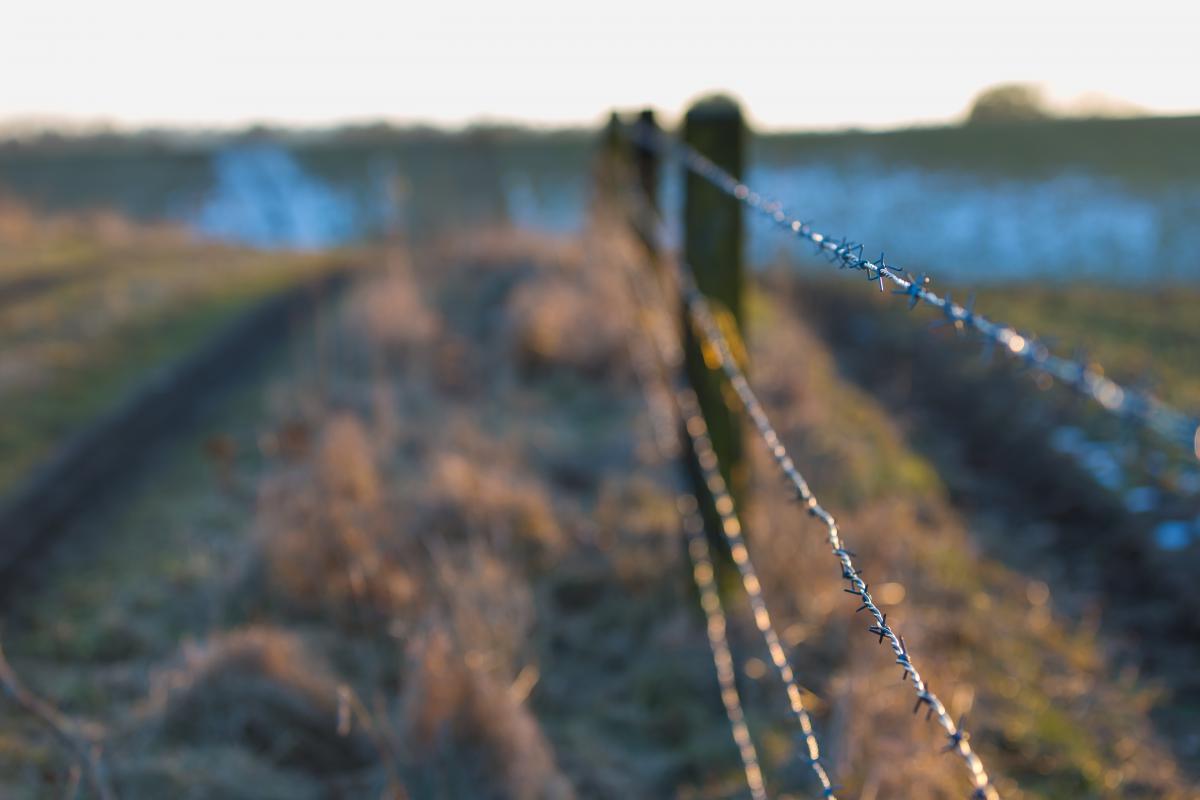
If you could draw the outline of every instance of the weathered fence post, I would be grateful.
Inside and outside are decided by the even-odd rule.
[[[614,110],[610,114],[609,119],[602,131],[597,152],[593,162],[593,186],[594,192],[593,201],[603,204],[610,204],[616,202],[622,164],[626,158],[622,125],[619,114]]]
[[[636,123],[634,142],[636,171],[641,189],[649,205],[657,211],[660,207],[658,195],[659,165],[658,150],[650,139],[658,134],[658,128],[653,109],[644,109],[639,113]]]
[[[658,193],[660,156],[652,138],[660,133],[652,109],[644,109],[639,113],[633,129],[632,142],[633,166],[639,189],[647,207],[635,230],[646,250],[653,267],[657,269],[660,264],[659,242],[655,229],[656,217],[660,209]]]
[[[740,333],[743,319],[743,229],[741,207],[736,201],[685,167],[684,218],[684,258],[693,270],[697,287],[709,299],[715,313]],[[698,340],[688,322],[684,310],[685,364],[688,380],[696,392],[725,479],[737,505],[744,506],[748,476],[741,433],[743,423],[724,399],[724,377],[707,365]],[[740,109],[734,100],[719,96],[701,100],[686,113],[683,136],[686,143],[735,176],[742,177],[745,127]],[[700,480],[697,487],[710,531],[719,531],[711,499]],[[715,551],[728,557],[728,548],[721,536],[712,535]]]

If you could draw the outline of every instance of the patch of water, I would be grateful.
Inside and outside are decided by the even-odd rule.
[[[748,183],[822,231],[862,242],[872,257],[882,250],[903,267],[973,284],[1007,280],[1081,277],[1123,283],[1200,277],[1200,230],[1193,223],[1200,215],[1200,188],[1169,185],[1153,192],[1138,191],[1119,180],[1077,171],[1041,180],[996,177],[966,172],[936,171],[860,158],[837,161],[755,165],[748,171]],[[192,223],[203,236],[266,247],[316,248],[368,237],[388,228],[399,212],[392,188],[407,179],[394,164],[365,164],[355,177],[335,186],[305,170],[290,151],[276,143],[231,147],[213,157],[213,184]],[[587,211],[588,177],[584,172],[531,167],[505,170],[497,188],[503,218],[525,228],[562,234],[580,229]],[[790,258],[812,252],[758,215],[749,215],[749,260],[763,265],[783,253]],[[672,227],[678,224],[682,202],[679,170],[665,168],[661,205]]]
[[[1193,187],[1166,187],[1154,192],[1138,192],[1119,180],[1073,170],[1044,180],[988,177],[964,172],[932,171],[860,158],[842,162],[760,166],[750,169],[747,182],[824,232],[864,243],[873,257],[883,250],[900,265],[946,278],[974,283],[1014,279],[1085,276],[1111,282],[1134,283],[1148,279],[1200,277],[1200,229],[1193,224],[1200,210],[1200,190]],[[755,222],[751,256],[758,261],[770,260],[784,245],[782,236],[768,221]]]
[[[264,248],[316,249],[340,244],[365,234],[365,211],[347,193],[341,192],[303,170],[291,153],[277,145],[262,144],[228,148],[216,154],[213,161],[214,185],[192,222],[197,232],[206,237]]]

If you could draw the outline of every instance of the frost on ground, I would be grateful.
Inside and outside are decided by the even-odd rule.
[[[674,509],[674,466],[657,460],[644,401],[627,359],[629,338],[640,334],[617,259],[637,257],[612,231],[591,231],[587,242],[496,231],[407,254],[395,249],[320,328],[308,361],[269,386],[261,415],[228,433],[239,455],[231,475],[175,480],[176,466],[148,478],[125,512],[103,511],[90,523],[105,532],[107,558],[61,551],[5,633],[13,666],[70,714],[96,723],[113,783],[121,797],[714,798],[738,794],[740,770],[724,716]],[[826,505],[839,513],[846,538],[926,676],[967,728],[1006,797],[1187,797],[1190,789],[1148,718],[1152,688],[1112,669],[1093,621],[1064,618],[1046,586],[983,556],[934,470],[879,413],[876,400],[845,382],[824,342],[777,300],[755,297],[754,373],[779,429]],[[962,798],[969,784],[932,726],[911,715],[911,693],[854,608],[819,529],[788,501],[764,454],[754,448],[754,486],[746,517],[750,546],[836,781],[847,796]],[[741,595],[733,593],[728,608],[740,683],[773,796],[810,796],[813,789],[778,685]],[[6,715],[0,725],[0,788],[6,797],[41,797],[68,774],[69,762],[30,721]]]

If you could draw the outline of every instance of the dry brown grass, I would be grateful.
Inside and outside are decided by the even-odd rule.
[[[217,635],[202,643],[184,647],[180,663],[159,676],[160,688],[153,710],[164,736],[193,745],[202,744],[241,745],[272,764],[322,774],[360,770],[377,762],[379,755],[373,741],[358,728],[339,731],[339,684],[330,671],[296,635],[275,628],[251,627]]]
[[[520,367],[528,373],[557,368],[569,368],[595,379],[616,379],[624,371],[629,320],[623,302],[615,302],[596,289],[598,284],[558,277],[545,281],[526,283],[515,291],[508,306],[513,332],[514,348]]]
[[[0,195],[0,243],[16,249],[53,242],[59,243],[88,241],[108,247],[127,247],[134,244],[152,241],[162,244],[184,244],[192,238],[184,226],[163,223],[151,224],[139,223],[114,210],[98,209],[86,213],[47,215],[10,196]]]
[[[528,267],[558,269],[574,269],[584,262],[586,250],[578,239],[565,236],[553,236],[507,227],[492,227],[475,230],[468,236],[457,235],[439,240],[429,248],[430,261],[446,265],[467,265],[511,271],[515,268]]]
[[[498,471],[496,462],[483,462],[466,454],[445,452],[433,455],[429,468],[429,481],[421,493],[418,528],[440,539],[465,544],[481,536],[499,550],[532,559],[542,560],[560,552],[566,542],[550,496],[545,485],[525,475],[513,464]]]
[[[36,218],[27,207],[11,198],[0,195],[0,242],[7,244],[29,240],[35,233]]]
[[[418,351],[434,344],[442,333],[443,326],[440,317],[423,296],[423,290],[413,274],[413,268],[407,253],[399,252],[390,258],[386,273],[371,281],[359,295],[365,328],[370,341],[393,357],[412,356]]]
[[[557,769],[552,751],[536,720],[523,704],[525,689],[499,681],[495,675],[471,663],[470,654],[464,654],[443,631],[434,630],[409,642],[410,677],[404,697],[405,730],[416,749],[418,762],[428,765],[450,764],[452,770],[479,771],[491,777],[486,788],[482,784],[466,791],[467,795],[525,800],[566,800],[574,795],[566,778]]]
[[[288,401],[260,441],[267,463],[257,477],[255,534],[246,541],[248,568],[229,601],[235,624],[157,666],[166,677],[135,737],[108,748],[127,796],[209,795],[238,797],[242,787],[261,781],[264,796],[454,798],[681,797],[707,800],[736,793],[739,773],[678,538],[671,465],[649,459],[643,406],[626,375],[626,338],[633,330],[619,275],[601,248],[488,232],[385,275],[345,307],[320,396],[281,388]],[[754,342],[754,382],[818,494],[839,516],[849,545],[920,667],[954,714],[967,713],[973,740],[1008,797],[1187,797],[1146,716],[1145,694],[1109,675],[1094,630],[1062,618],[1029,580],[982,557],[929,464],[882,415],[877,401],[845,382],[824,342],[784,308],[760,297],[751,302],[753,325],[772,334]],[[749,546],[817,724],[828,763],[847,797],[964,797],[967,779],[932,726],[911,715],[913,695],[846,595],[822,532],[789,501],[765,455],[750,441],[755,485],[746,514]],[[795,749],[795,729],[740,594],[729,603],[730,629],[749,713],[773,794],[803,796],[813,788]],[[205,773],[223,770],[242,780],[210,781]],[[325,750],[316,769],[301,752]]]
[[[1054,613],[1042,586],[984,557],[930,465],[910,450],[877,401],[839,379],[836,365],[814,332],[760,298],[770,335],[755,340],[755,376],[783,437],[823,502],[837,514],[843,536],[863,569],[895,628],[904,634],[916,664],[955,718],[966,714],[973,741],[1005,797],[1186,797],[1178,770],[1145,716],[1148,695],[1117,683],[1092,628]],[[841,783],[863,797],[962,797],[962,766],[938,751],[944,741],[934,726],[912,715],[912,691],[902,683],[888,651],[862,630],[820,526],[809,520],[774,483],[775,470],[762,446],[751,451],[758,486],[748,526],[752,552],[793,653],[799,677],[813,692],[819,727]]]
[[[385,503],[375,456],[364,425],[352,416],[342,415],[331,418],[320,433],[318,443],[310,458],[264,480],[259,499],[259,548],[249,580],[256,581],[261,571],[269,596],[288,607],[314,614],[331,614],[338,619],[386,618],[414,602],[420,588],[406,564],[405,539],[395,531]]]
[[[341,631],[359,629],[385,637],[364,656],[372,665],[357,664],[358,674],[388,675],[386,650],[399,644],[406,655],[394,680],[401,690],[373,708],[373,726],[385,728],[384,739],[395,744],[386,757],[412,796],[472,796],[523,799],[571,797],[569,783],[558,773],[550,747],[524,702],[537,668],[530,663],[535,604],[524,569],[563,548],[563,533],[544,485],[515,469],[496,472],[496,458],[511,458],[511,452],[467,423],[442,440],[429,431],[415,466],[428,475],[390,487],[367,427],[353,415],[340,413],[318,424],[314,447],[298,461],[283,463],[265,481],[259,500],[258,564],[277,606],[301,611],[315,623],[338,620]],[[470,455],[491,454],[490,468]]]

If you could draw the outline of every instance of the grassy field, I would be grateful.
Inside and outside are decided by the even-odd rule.
[[[1045,343],[1055,354],[1087,362],[1127,387],[1146,390],[1181,412],[1200,419],[1200,375],[1195,356],[1200,336],[1200,318],[1193,312],[1200,300],[1200,290],[1183,286],[1153,289],[1134,289],[1093,284],[1008,283],[988,286],[977,293],[970,287],[950,283],[932,287],[962,303],[973,298],[975,311]],[[972,335],[956,334],[942,323],[936,314],[923,306],[908,312],[906,302],[846,276],[828,273],[828,265],[808,265],[795,286],[810,286],[817,296],[833,296],[841,306],[879,317],[884,328],[897,328],[897,336],[914,341],[913,347],[928,347],[930,358],[943,358],[967,370],[1007,360]],[[1094,403],[1031,373],[1026,384],[1038,387],[1046,402],[1071,411],[1060,418],[1094,428],[1111,437],[1141,436],[1137,425],[1123,426]],[[1195,471],[1195,458],[1187,450],[1145,432],[1143,443],[1147,451],[1160,451],[1180,467]]]
[[[588,169],[599,136],[587,130],[546,131],[482,126],[459,132],[375,126],[305,133],[259,130],[240,136],[142,136],[48,137],[0,143],[0,187],[34,207],[52,212],[112,209],[137,219],[179,221],[193,216],[213,187],[213,156],[223,149],[276,144],[290,152],[303,169],[354,200],[368,216],[376,211],[381,189],[397,191],[404,226],[411,236],[423,236],[457,224],[494,222],[515,216],[513,183],[529,186],[540,203],[531,221],[561,232],[565,223],[582,224],[588,190]],[[1200,117],[1179,118],[1052,120],[1015,125],[951,126],[882,132],[778,133],[754,135],[748,164],[768,166],[862,163],[973,176],[981,180],[1022,178],[1047,180],[1067,171],[1115,181],[1135,191],[1153,195],[1173,187],[1192,188],[1200,172],[1191,144],[1200,128]],[[367,234],[379,229],[364,224]]]
[[[441,225],[505,218],[503,174],[530,167],[582,182],[589,138],[472,131],[460,138],[367,129],[295,143],[314,172],[350,184],[369,160],[395,146],[428,231],[412,245],[362,246],[353,258],[374,264],[326,316],[294,334],[264,370],[162,442],[71,524],[3,610],[3,647],[18,676],[63,713],[72,733],[100,746],[109,779],[121,798],[495,797],[499,800],[636,797],[714,800],[740,792],[740,778],[675,515],[676,465],[662,461],[630,353],[644,334],[616,263],[640,250],[608,227],[556,239],[506,227],[436,236]],[[933,317],[830,267],[790,263],[757,279],[748,304],[752,378],[789,449],[841,529],[917,662],[1010,798],[1193,798],[1200,781],[1200,636],[1187,603],[1200,549],[1161,550],[1155,525],[1200,516],[1186,453],[1158,459],[1159,446],[1063,390],[981,354],[977,342],[928,328]],[[0,214],[0,491],[15,484],[59,443],[265,297],[346,264],[347,254],[267,252],[196,242],[180,230],[131,223],[114,215],[50,219],[10,208]],[[744,517],[753,558],[835,780],[847,796],[961,798],[969,782],[935,727],[912,715],[912,694],[847,594],[822,533],[780,486],[766,452],[750,439],[751,485]],[[1153,186],[1192,174],[1175,168],[1196,120],[1050,122],[1030,127],[760,138],[760,157],[876,155],[927,167],[1044,174],[1065,163]],[[1198,290],[1137,290],[1038,282],[987,286],[975,308],[1042,337],[1063,354],[1082,348],[1120,381],[1143,381],[1180,408],[1200,411]],[[734,593],[728,608],[737,675],[772,797],[813,794],[785,702],[744,598]],[[147,170],[121,199],[147,210],[203,173],[210,141],[163,173],[137,142],[109,141],[113,162],[70,143],[0,153],[0,170],[36,188],[39,171],[81,163],[115,187],[125,163]],[[25,800],[69,792],[74,759],[36,719],[7,705],[0,719],[0,795]],[[1122,482],[1105,487],[1085,460],[1053,444],[1068,427],[1120,464]],[[1130,510],[1127,494],[1142,487],[1157,493],[1153,510]],[[668,302],[648,316],[674,331],[676,307]],[[934,285],[965,300],[972,287]]]
[[[44,567],[40,590],[11,613],[4,644],[15,668],[102,742],[110,777],[122,797],[317,797],[334,796],[551,798],[625,796],[715,798],[737,793],[739,772],[687,573],[673,503],[674,467],[655,456],[647,408],[628,361],[634,325],[610,234],[578,242],[508,233],[474,237],[414,253],[381,253],[391,264],[345,300],[320,349],[307,340],[262,383],[226,403],[209,430],[188,434],[85,520]],[[751,348],[756,381],[787,443],[843,531],[927,677],[967,726],[1006,798],[1190,797],[1196,752],[1174,747],[1188,738],[1157,712],[1180,701],[1179,684],[1123,660],[1123,621],[1086,603],[1080,581],[1038,571],[1037,566],[1078,564],[1065,551],[1022,564],[1011,552],[1085,527],[1098,548],[1124,546],[1106,531],[1041,507],[1025,517],[985,515],[962,498],[969,469],[948,470],[919,427],[891,414],[897,397],[859,378],[840,335],[803,304],[814,288],[790,276],[751,302]],[[961,798],[967,779],[931,726],[911,715],[911,693],[854,610],[823,537],[780,488],[763,448],[752,446],[753,495],[745,517],[753,555],[837,782],[849,796]],[[732,598],[730,635],[751,725],[773,794],[794,797],[811,794],[811,779],[796,758],[794,729],[744,600]],[[19,799],[54,791],[69,761],[32,720],[13,714],[0,727],[0,786]],[[1108,514],[1104,500],[1052,459],[1033,477],[1042,493]],[[234,443],[234,469],[222,479],[202,452],[201,441],[216,431]],[[1008,389],[1022,403],[1038,391],[1018,382]],[[887,381],[917,373],[899,358]],[[896,314],[897,323],[926,336],[910,315]],[[836,289],[825,289],[818,304],[833,308]]]
[[[194,350],[222,326],[273,293],[308,280],[345,263],[342,256],[262,253],[194,242],[182,231],[140,228],[111,217],[39,225],[20,210],[8,210],[0,226],[0,340],[5,357],[0,375],[0,399],[7,411],[0,423],[0,493],[11,487],[64,440],[145,383],[161,367]]]
[[[767,160],[786,162],[802,157],[837,158],[875,157],[885,162],[907,163],[930,169],[954,169],[993,175],[1047,177],[1064,170],[1085,170],[1093,174],[1124,179],[1142,188],[1195,181],[1200,172],[1200,162],[1193,156],[1191,143],[1200,131],[1200,117],[1101,119],[1049,119],[1037,122],[920,128],[880,132],[841,132],[768,136],[758,139],[757,154]]]
[[[1178,287],[1132,291],[1098,285],[1053,286],[1022,284],[988,288],[978,299],[978,309],[1021,330],[1034,332],[1064,356],[1076,353],[1102,364],[1113,378],[1132,385],[1143,385],[1176,407],[1200,416],[1200,371],[1197,367],[1197,345],[1200,341],[1200,288]],[[969,290],[959,288],[953,296],[965,298]]]

